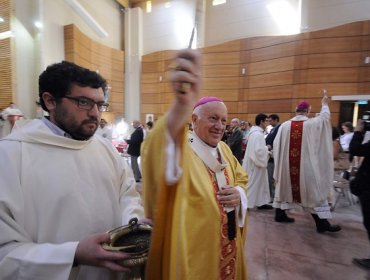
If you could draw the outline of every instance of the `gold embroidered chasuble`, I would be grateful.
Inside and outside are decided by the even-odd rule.
[[[180,163],[183,173],[176,185],[168,185],[165,180],[166,156],[165,151],[166,143],[166,116],[158,121],[143,145],[142,150],[143,190],[144,205],[147,216],[154,219],[154,228],[146,275],[148,279],[190,279],[238,279],[242,280],[246,279],[245,262],[243,251],[244,239],[238,226],[236,240],[231,242],[227,239],[226,214],[217,201],[215,192],[218,188],[214,174],[194,152],[188,143],[187,132],[184,128],[180,149],[181,153]],[[247,179],[246,174],[225,143],[221,142],[218,147],[224,159],[228,163],[226,167],[227,179],[230,185],[245,187]]]

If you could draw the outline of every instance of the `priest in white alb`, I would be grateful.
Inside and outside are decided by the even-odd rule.
[[[270,155],[269,149],[265,142],[264,134],[267,124],[267,115],[260,113],[255,117],[255,125],[250,130],[248,137],[248,143],[244,157],[243,163],[243,167],[246,171],[249,177],[247,188],[248,208],[258,207],[258,209],[273,209],[273,207],[268,204],[270,201],[270,193],[269,188],[267,166]]]
[[[274,141],[274,147],[273,152],[275,164],[274,177],[276,186],[273,206],[281,210],[279,215],[285,215],[285,210],[290,209],[303,209],[311,213],[316,225],[317,232],[322,233],[327,232],[336,232],[342,229],[340,226],[330,224],[327,219],[332,217],[327,199],[333,182],[333,174],[334,170],[333,163],[332,128],[330,120],[330,112],[328,104],[329,99],[324,89],[324,96],[322,100],[322,105],[320,113],[314,118],[308,117],[311,107],[307,101],[303,101],[298,104],[296,108],[296,116],[290,120],[282,124]]]

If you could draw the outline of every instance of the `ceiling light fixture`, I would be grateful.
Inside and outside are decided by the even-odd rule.
[[[226,3],[226,0],[213,0],[212,3],[213,6],[224,4]]]
[[[152,11],[152,1],[146,1],[146,12],[149,13]]]
[[[34,24],[34,26],[38,28],[38,29],[42,29],[43,28],[43,24],[39,21],[35,21]]]
[[[1,32],[0,35],[0,40],[5,39],[12,37],[14,37],[14,33],[11,31],[7,31],[5,32]]]

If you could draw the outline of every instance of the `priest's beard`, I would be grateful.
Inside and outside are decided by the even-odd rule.
[[[55,124],[60,128],[70,135],[73,139],[78,140],[87,140],[91,138],[94,134],[98,127],[99,121],[96,117],[92,116],[80,122],[77,121],[73,114],[69,113],[64,108],[57,107],[54,118]]]

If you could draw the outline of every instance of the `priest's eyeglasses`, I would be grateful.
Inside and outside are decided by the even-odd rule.
[[[81,97],[64,96],[61,98],[66,98],[75,101],[78,107],[82,109],[89,110],[90,110],[95,106],[93,105],[97,105],[97,107],[100,112],[104,112],[108,111],[109,104],[103,101],[99,102],[95,102],[95,101],[91,99],[86,97]]]

